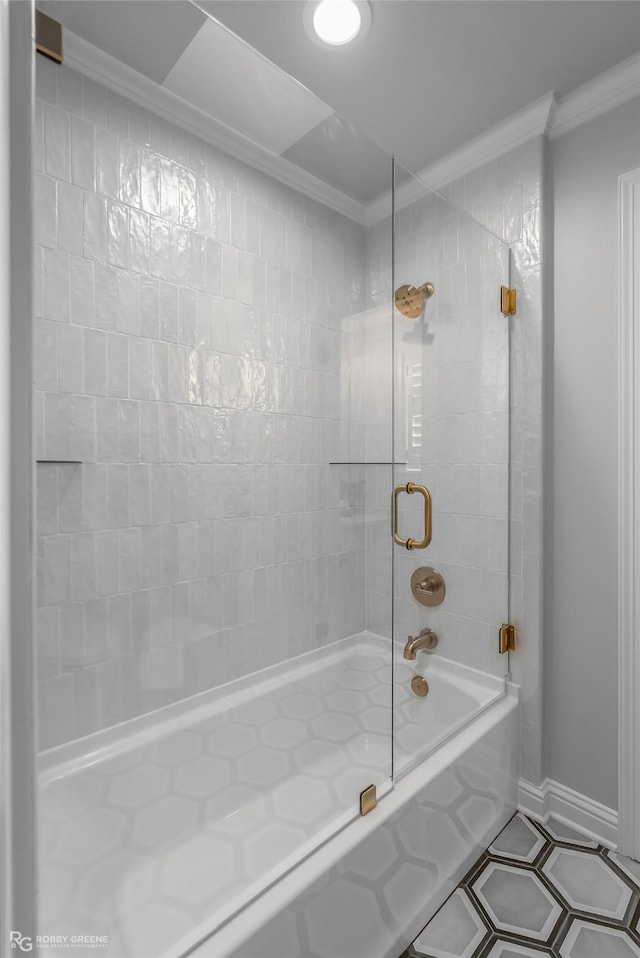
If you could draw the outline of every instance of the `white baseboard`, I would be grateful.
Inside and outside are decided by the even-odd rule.
[[[545,796],[542,786],[537,786],[520,777],[518,784],[518,810],[537,821],[544,823],[550,814],[546,811]]]
[[[535,785],[521,778],[518,787],[518,807],[520,811],[543,824],[551,817],[568,825],[588,838],[613,849],[618,848],[618,815],[616,811],[593,800],[555,781],[546,778],[541,785]]]

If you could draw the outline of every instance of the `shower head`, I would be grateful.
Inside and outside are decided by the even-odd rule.
[[[398,288],[395,292],[395,304],[397,309],[404,315],[413,319],[417,318],[422,314],[426,301],[434,294],[434,284],[427,282],[418,287],[408,285],[404,285]]]

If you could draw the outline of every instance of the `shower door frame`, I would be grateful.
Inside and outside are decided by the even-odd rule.
[[[640,236],[640,168],[619,176],[619,282],[618,329],[619,368],[618,425],[619,444],[618,511],[619,586],[618,605],[618,711],[619,715],[618,776],[618,845],[621,853],[636,859],[640,859],[640,704],[637,697],[640,684],[640,604],[636,596],[636,583],[640,568],[640,498],[636,490],[640,475],[640,284],[635,274],[638,240]]]
[[[0,849],[2,889],[0,895],[1,952],[8,950],[10,932],[25,937],[25,949],[37,953],[32,939],[36,931],[35,727],[33,604],[34,573],[32,540],[33,518],[32,327],[32,143],[34,80],[34,3],[0,0],[0,469]]]

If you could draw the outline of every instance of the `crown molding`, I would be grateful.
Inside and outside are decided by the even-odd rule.
[[[387,191],[368,204],[361,203],[257,143],[69,31],[65,31],[65,62],[78,71],[288,186],[365,226],[369,226],[389,216],[391,205],[391,191]],[[538,136],[554,139],[574,128],[640,95],[640,53],[626,60],[558,100],[553,92],[548,94],[504,120],[418,173],[395,191],[395,209],[401,209],[420,199],[430,190],[436,191]]]
[[[419,173],[419,177],[436,190],[454,181],[536,137],[547,133],[556,108],[556,101],[553,93],[549,93],[468,142],[460,148]]]
[[[429,189],[436,191],[537,136],[543,135],[548,131],[556,106],[555,95],[550,93],[469,141],[464,145],[418,173],[395,191],[395,210],[403,208],[423,197]],[[366,225],[371,225],[387,215],[390,207],[389,194],[383,194],[366,207]]]
[[[366,217],[366,206],[278,155],[266,149],[234,129],[71,32],[65,29],[65,64],[155,114],[174,123],[181,128],[296,190],[363,225]]]
[[[636,54],[563,97],[559,100],[549,132],[549,138],[554,139],[586,122],[595,118],[636,97],[640,97],[640,54]]]
[[[396,209],[400,209],[423,197],[429,188],[436,191],[537,136],[545,135],[552,140],[588,121],[640,95],[640,53],[629,58],[558,100],[552,92],[476,137],[421,172],[396,191]],[[388,215],[390,200],[386,193],[367,206],[365,224],[369,226]]]

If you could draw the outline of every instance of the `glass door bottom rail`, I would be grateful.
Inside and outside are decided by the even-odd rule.
[[[391,773],[391,681],[390,640],[365,632],[220,688],[44,754],[41,762],[40,823],[40,935],[108,935],[108,946],[99,952],[106,956],[164,955],[196,926],[207,922],[213,930],[356,816],[360,791],[375,782],[382,793]],[[422,665],[431,689],[427,698],[415,698],[409,685],[413,670],[396,647],[394,736],[396,768],[407,769],[504,694],[504,681],[433,656]]]

